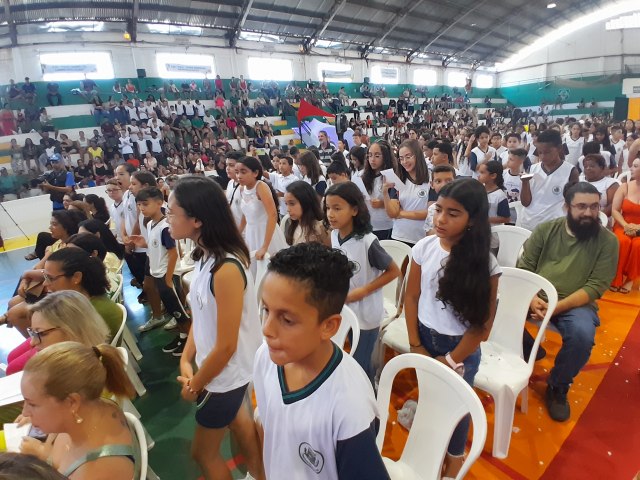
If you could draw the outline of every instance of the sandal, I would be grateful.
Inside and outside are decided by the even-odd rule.
[[[618,290],[619,293],[626,294],[630,293],[631,290],[625,287],[620,287]]]
[[[620,287],[616,287],[612,286],[608,288],[610,289],[609,290],[613,292],[617,292],[616,293],[620,291]]]
[[[30,261],[37,259],[39,257],[34,253],[36,252],[33,252],[24,256],[25,260]]]

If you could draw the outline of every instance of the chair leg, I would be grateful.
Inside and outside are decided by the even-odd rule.
[[[143,356],[137,345],[137,341],[131,332],[128,327],[125,327],[123,333],[123,340],[129,350],[137,361],[141,360]]]
[[[130,380],[134,386],[136,391],[139,396],[142,396],[146,394],[146,389],[143,384],[140,378],[131,365],[128,363],[126,366],[126,371],[128,376]]]
[[[520,395],[521,397],[521,409],[520,407],[521,412],[526,414],[528,411],[528,386],[526,386],[522,391]]]
[[[493,451],[492,453],[494,457],[502,459],[506,458],[508,454],[512,431],[516,397],[511,390],[505,388],[493,395],[495,404],[494,429]]]
[[[129,350],[129,361],[131,364],[133,369],[138,373],[142,372],[141,371],[141,369],[138,363],[132,353]]]
[[[147,470],[146,480],[160,480],[160,477],[152,470],[150,466],[149,466]]]

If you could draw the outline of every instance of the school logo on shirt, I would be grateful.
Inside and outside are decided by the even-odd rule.
[[[160,244],[159,240],[154,238],[152,241],[152,247],[154,248],[158,248]]]
[[[350,260],[353,265],[353,273],[354,275],[360,272],[361,268],[360,264],[356,261],[352,260]]]
[[[561,186],[557,185],[552,188],[552,193],[555,195],[560,195],[562,193],[562,189]]]
[[[422,189],[417,192],[417,196],[420,198],[424,198],[429,193],[425,190]]]
[[[324,458],[321,452],[315,451],[310,444],[304,442],[299,445],[299,453],[300,457],[304,463],[308,466],[318,475],[322,470],[324,465]]]

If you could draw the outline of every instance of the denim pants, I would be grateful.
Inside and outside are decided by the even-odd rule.
[[[574,378],[588,361],[594,342],[596,328],[601,324],[596,310],[591,304],[569,310],[551,318],[551,322],[559,331],[562,337],[562,346],[556,358],[554,366],[548,379],[548,384],[554,388],[566,393]]]
[[[435,330],[424,325],[420,322],[418,322],[420,340],[422,345],[432,357],[443,356],[452,351],[458,344],[461,340],[463,336],[452,336],[440,334]],[[448,447],[448,454],[458,456],[463,454],[468,435],[470,423],[470,416],[468,415],[460,421],[454,431]],[[480,347],[463,361],[464,365],[464,372],[463,379],[471,386],[473,386],[474,379],[478,371],[481,357],[481,350]]]
[[[372,366],[372,355],[379,333],[379,328],[376,328],[368,330],[361,330],[357,347],[353,355],[353,357],[363,369],[373,383],[374,373]],[[351,342],[351,335],[349,335],[350,340]]]

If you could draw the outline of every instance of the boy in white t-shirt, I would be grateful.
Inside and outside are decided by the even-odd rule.
[[[504,146],[502,140],[502,134],[495,132],[491,134],[490,144],[496,151],[496,155],[497,155],[496,159],[501,157],[502,154],[508,151],[508,147]]]
[[[316,243],[304,243],[282,250],[272,257],[263,285],[262,298],[264,305],[263,331],[265,342],[256,353],[253,377],[260,421],[258,427],[263,429],[263,455],[266,477],[271,479],[330,480],[341,478],[376,480],[389,478],[375,441],[378,416],[373,389],[365,373],[352,357],[343,353],[331,340],[338,330],[341,320],[340,314],[347,296],[354,265],[340,252]]]
[[[274,157],[273,164],[277,166],[279,173],[269,172],[268,178],[279,200],[279,213],[281,217],[287,214],[287,208],[284,199],[287,186],[299,179],[293,173],[293,158],[289,156],[281,156],[279,157]]]
[[[440,191],[445,185],[454,181],[456,177],[455,169],[449,165],[438,165],[434,167],[431,178],[431,188],[434,190],[436,199]],[[427,216],[425,220],[424,229],[427,236],[435,234],[433,221],[435,212],[436,204],[434,200],[429,206]]]
[[[506,135],[506,150],[502,152],[499,156],[500,160],[502,163],[504,168],[507,168],[507,164],[509,157],[510,151],[516,149],[521,148],[521,139],[519,134],[513,132]]]

